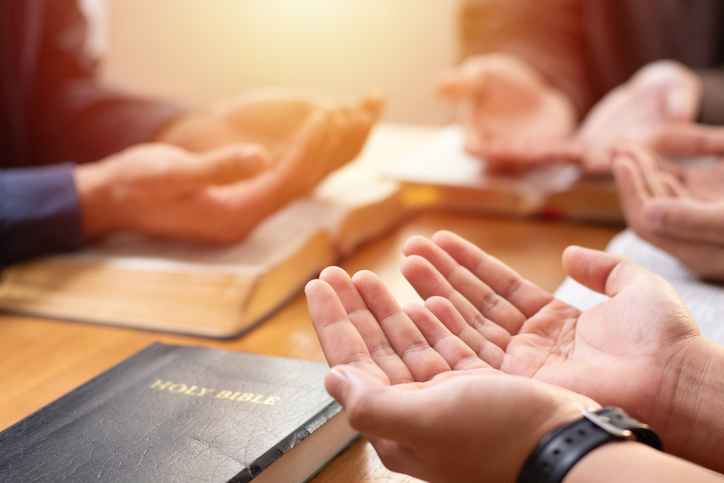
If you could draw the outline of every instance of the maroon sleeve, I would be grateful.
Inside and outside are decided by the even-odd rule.
[[[64,159],[71,159],[77,162],[93,161],[131,145],[152,140],[163,126],[183,111],[177,106],[159,100],[132,95],[103,85],[96,77],[98,61],[86,48],[88,27],[86,19],[75,0],[53,0],[43,2],[42,23],[42,35],[29,120],[34,162],[38,164],[54,163]]]

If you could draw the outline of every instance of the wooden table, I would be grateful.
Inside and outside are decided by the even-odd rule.
[[[0,316],[0,381],[3,389],[0,393],[0,429],[7,427],[154,341],[212,346],[224,349],[294,357],[322,361],[323,357],[308,316],[303,296],[299,295],[291,304],[243,338],[227,341],[218,341],[33,318]],[[453,213],[426,213],[394,232],[365,246],[341,265],[351,272],[365,268],[379,272],[401,298],[414,297],[398,271],[401,244],[411,234],[428,235],[441,228],[451,229],[470,239],[548,290],[554,290],[564,277],[560,264],[561,251],[568,245],[573,243],[596,248],[603,248],[616,231],[612,228],[596,227],[570,223],[483,218]],[[391,473],[383,467],[370,445],[364,441],[360,441],[347,450],[323,470],[314,481],[318,483],[347,482],[414,481],[407,477]]]

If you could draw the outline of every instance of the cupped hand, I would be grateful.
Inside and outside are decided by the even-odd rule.
[[[655,155],[641,147],[630,146],[616,150],[614,172],[625,216],[629,225],[640,237],[676,257],[692,272],[702,278],[719,281],[724,280],[724,163],[720,162],[693,165],[681,167],[676,176],[660,168]]]
[[[483,154],[490,145],[515,141],[530,144],[544,141],[561,141],[571,134],[575,126],[575,112],[572,102],[561,92],[546,83],[542,76],[526,63],[514,57],[500,54],[492,54],[470,58],[459,67],[448,73],[441,81],[439,87],[441,95],[461,105],[466,136],[466,149],[474,154]]]
[[[194,152],[202,152],[215,149],[229,144],[252,143],[262,145],[270,154],[275,161],[282,158],[291,147],[305,124],[313,114],[326,110],[354,110],[369,116],[374,123],[380,118],[384,102],[377,97],[366,97],[347,106],[341,105],[326,107],[322,102],[303,96],[272,91],[258,91],[221,103],[208,111],[193,113],[180,119],[161,133],[158,141],[179,146]]]
[[[376,275],[370,272],[360,272],[351,278],[343,269],[332,267],[323,271],[319,279],[308,283],[306,290],[310,313],[325,355],[332,369],[326,380],[327,389],[346,409],[351,425],[368,436],[387,468],[431,481],[450,482],[514,481],[526,457],[544,434],[557,427],[579,417],[583,408],[595,408],[597,404],[587,398],[559,388],[526,378],[507,375],[491,367],[466,344],[454,336],[429,308],[421,304],[401,307]]]
[[[701,95],[701,82],[692,71],[680,64],[669,61],[658,61],[643,67],[627,82],[608,93],[588,114],[576,134],[568,139],[527,143],[523,140],[497,143],[481,154],[497,165],[513,165],[524,169],[557,162],[581,164],[586,171],[594,173],[610,172],[610,150],[622,143],[636,143],[654,148],[662,152],[677,154],[692,144],[693,137],[702,135],[693,123],[698,112]],[[702,128],[706,134],[707,128]]]
[[[264,148],[256,145],[238,145],[198,154],[168,145],[144,145],[129,149],[101,161],[77,168],[76,177],[86,233],[89,238],[99,237],[115,231],[131,231],[174,239],[219,243],[229,243],[242,240],[262,220],[292,200],[309,192],[329,174],[355,158],[364,145],[374,122],[373,116],[361,110],[343,108],[334,110],[315,112],[305,123],[281,159],[274,162]],[[264,166],[265,170],[258,172],[257,166]]]
[[[609,300],[583,312],[557,299],[471,243],[450,232],[439,232],[431,239],[413,237],[405,247],[406,258],[402,266],[403,273],[445,327],[484,361],[506,373],[534,378],[589,396],[602,404],[619,406],[663,432],[665,441],[675,450],[680,443],[667,434],[668,416],[676,397],[677,377],[690,345],[699,335],[698,329],[672,288],[661,278],[631,263],[606,253],[572,246],[563,253],[563,265],[570,276],[587,287],[610,296]]]

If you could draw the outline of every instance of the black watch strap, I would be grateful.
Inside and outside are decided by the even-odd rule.
[[[584,412],[583,417],[547,434],[541,441],[526,460],[517,481],[521,483],[560,483],[577,462],[594,449],[606,443],[624,440],[634,440],[662,450],[661,441],[655,432],[649,427],[632,418],[619,408],[607,407],[595,412]]]

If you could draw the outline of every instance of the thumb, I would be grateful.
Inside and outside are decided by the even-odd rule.
[[[437,84],[437,91],[440,96],[451,99],[457,99],[462,98],[470,94],[473,90],[473,84],[468,79],[463,76],[459,69],[450,69],[441,76]]]
[[[339,365],[334,367],[325,379],[325,386],[330,395],[338,401],[346,410],[350,424],[353,428],[361,432],[398,441],[408,439],[415,433],[415,416],[420,410],[416,402],[415,391],[407,390],[388,385],[371,375],[357,368],[347,365]]]
[[[581,284],[597,292],[613,297],[629,286],[640,283],[642,278],[653,276],[648,271],[620,257],[601,251],[575,246],[570,246],[564,251],[562,259],[564,269],[568,275]]]
[[[232,183],[255,176],[271,167],[272,161],[270,154],[263,146],[254,144],[246,144],[242,145],[231,145],[220,148],[202,155],[195,174],[199,183],[220,185]]]

